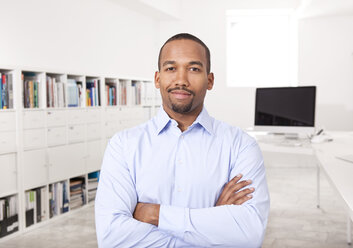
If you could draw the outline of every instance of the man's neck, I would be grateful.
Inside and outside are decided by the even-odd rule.
[[[188,129],[188,127],[192,125],[192,124],[196,119],[201,112],[203,107],[203,106],[188,113],[179,113],[175,112],[167,107],[164,107],[164,104],[163,107],[163,108],[170,118],[175,120],[178,124],[178,128],[183,132]]]

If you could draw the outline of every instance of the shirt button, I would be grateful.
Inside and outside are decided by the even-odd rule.
[[[182,160],[179,159],[178,162],[180,164],[182,164]]]
[[[184,139],[184,135],[182,135],[181,138]]]
[[[182,191],[181,188],[178,188],[177,191],[180,192]]]

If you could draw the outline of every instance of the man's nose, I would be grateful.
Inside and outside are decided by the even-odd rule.
[[[177,73],[177,78],[176,76],[175,84],[176,86],[187,87],[189,86],[188,75],[187,77],[187,72],[183,70],[179,70]]]

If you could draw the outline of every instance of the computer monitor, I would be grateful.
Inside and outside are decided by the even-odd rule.
[[[306,86],[304,87],[287,87],[265,88],[257,88],[256,91],[255,116],[255,130],[267,131],[277,133],[303,133],[312,134],[315,130],[315,113],[316,91],[316,86]]]

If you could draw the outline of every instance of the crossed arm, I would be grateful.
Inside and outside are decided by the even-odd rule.
[[[225,187],[215,206],[208,208],[193,209],[162,205],[154,205],[139,203],[134,183],[124,159],[121,142],[117,140],[111,140],[105,153],[95,205],[97,238],[99,247],[185,247],[200,246],[207,247],[211,246],[252,247],[260,247],[263,238],[269,210],[269,198],[262,158],[258,156],[259,150],[255,144],[245,156],[239,155],[237,161],[241,162],[243,167],[236,165],[230,176],[234,177]],[[252,178],[252,185],[256,190],[250,189],[238,190],[251,183],[245,180],[240,183],[240,178],[234,176],[242,170],[243,178]],[[248,199],[249,194],[254,196]]]
[[[255,190],[253,187],[244,189],[243,188],[251,184],[251,180],[239,181],[243,175],[239,174],[228,182],[224,188],[215,206],[230,205],[240,205],[252,198],[251,192],[252,194]],[[158,226],[159,219],[160,205],[158,204],[147,203],[143,203],[139,202],[137,204],[133,214],[133,216],[136,220]]]

